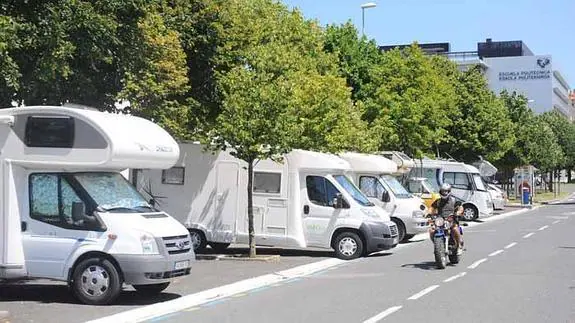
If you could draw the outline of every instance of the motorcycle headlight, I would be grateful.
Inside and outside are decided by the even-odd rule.
[[[435,219],[435,224],[438,228],[439,227],[443,226],[445,222],[443,218],[441,217],[439,217]]]
[[[140,237],[140,241],[142,249],[143,254],[159,254],[158,247],[156,241],[152,235],[147,233],[142,233]]]

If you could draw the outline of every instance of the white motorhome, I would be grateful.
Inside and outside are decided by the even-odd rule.
[[[369,201],[345,174],[350,170],[349,164],[335,155],[299,150],[295,150],[285,155],[281,163],[265,160],[258,161],[254,168],[253,187],[254,225],[257,245],[296,248],[314,247],[335,250],[338,258],[351,259],[377,251],[394,248],[398,243],[397,228],[384,210]],[[216,153],[204,152],[204,146],[196,143],[180,143],[181,156],[176,167],[164,170],[133,170],[133,176],[137,187],[153,196],[158,195],[164,198],[157,198],[160,207],[179,219],[190,231],[195,249],[200,250],[208,244],[215,250],[226,248],[232,243],[248,244],[247,187],[247,164],[231,155],[228,150]]]
[[[399,241],[406,241],[412,238],[415,234],[426,232],[428,228],[428,222],[425,217],[426,207],[421,199],[408,192],[402,184],[398,181],[394,175],[398,172],[398,165],[394,162],[382,156],[347,152],[339,156],[348,161],[352,169],[352,177],[355,183],[370,200],[390,213],[391,220],[396,223],[398,230]]]
[[[40,106],[0,109],[1,168],[0,259],[0,281],[9,283],[13,281],[40,278],[67,282],[78,299],[86,304],[109,304],[118,296],[124,283],[131,285],[138,291],[148,294],[160,293],[176,277],[189,275],[194,254],[188,232],[184,226],[165,213],[154,209],[120,173],[127,168],[168,168],[175,164],[179,155],[179,147],[170,135],[154,123],[137,117],[64,107]]]
[[[416,166],[410,172],[409,177],[425,177],[435,186],[439,187],[444,183],[451,183],[453,195],[462,201],[464,210],[463,216],[465,220],[474,220],[482,216],[489,216],[493,214],[493,205],[490,194],[485,186],[478,169],[470,165],[459,162],[444,160],[435,160],[424,158],[425,159],[415,161]]]

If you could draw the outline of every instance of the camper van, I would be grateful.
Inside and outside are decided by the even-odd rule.
[[[462,201],[464,210],[463,216],[465,220],[474,220],[482,216],[489,216],[493,214],[493,205],[490,194],[485,186],[478,169],[473,166],[459,162],[444,160],[434,160],[425,158],[421,160],[415,161],[416,165],[410,172],[409,177],[413,178],[420,177],[426,177],[434,186],[439,187],[444,183],[451,183],[453,195],[457,198]]]
[[[254,167],[253,187],[254,224],[256,245],[295,248],[315,247],[335,250],[336,256],[342,259],[352,259],[377,251],[391,249],[398,244],[397,226],[391,221],[387,212],[373,204],[351,181],[345,174],[350,168],[348,163],[334,155],[301,150],[295,150],[283,156],[283,161],[259,160]],[[132,176],[138,188],[156,200],[159,207],[173,215],[190,230],[194,248],[198,251],[209,245],[217,251],[227,248],[231,243],[248,244],[247,187],[247,164],[231,155],[229,151],[206,152],[203,146],[197,143],[184,142],[180,144],[181,157],[175,167],[163,170],[133,170]]]
[[[39,278],[67,282],[78,299],[83,303],[95,305],[112,303],[120,293],[125,282],[144,294],[155,294],[165,289],[175,277],[189,275],[194,257],[189,234],[184,226],[164,212],[154,209],[120,173],[129,168],[168,168],[174,165],[179,155],[179,147],[172,137],[156,124],[137,117],[66,107],[39,106],[2,109],[0,113],[1,162],[0,189],[1,204],[0,223],[0,279],[2,283]]]
[[[425,216],[426,208],[421,199],[409,193],[396,178],[393,174],[397,173],[398,167],[396,163],[382,156],[354,153],[344,153],[339,156],[344,159],[350,164],[352,171],[351,177],[365,195],[374,203],[390,213],[391,220],[397,225],[398,231],[399,241],[406,241],[410,239],[418,233],[426,232],[428,228],[428,222]]]

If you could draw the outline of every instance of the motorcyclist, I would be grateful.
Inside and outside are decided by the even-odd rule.
[[[432,203],[430,213],[433,214],[437,214],[445,218],[451,215],[455,215],[453,218],[452,228],[451,233],[454,240],[458,249],[460,242],[463,247],[463,242],[461,238],[461,233],[460,231],[458,217],[462,215],[463,211],[462,203],[453,196],[451,192],[451,185],[445,182],[440,188],[439,192],[441,197]],[[430,228],[430,237],[433,241],[434,232],[433,228]]]

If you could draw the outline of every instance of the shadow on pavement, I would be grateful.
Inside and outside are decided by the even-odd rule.
[[[295,249],[273,248],[256,248],[256,254],[261,255],[278,255],[282,257],[311,257],[318,258],[335,257],[334,251],[320,250],[309,250]],[[232,247],[226,249],[222,251],[217,251],[211,248],[207,248],[197,253],[199,255],[205,256],[228,255],[249,254],[249,248],[236,248]]]
[[[53,303],[68,304],[72,304],[82,306],[92,306],[81,303],[74,298],[67,286],[63,285],[31,284],[6,284],[1,286],[0,293],[0,302],[18,301],[35,302],[49,304]],[[144,296],[132,290],[124,290],[118,298],[112,305],[126,306],[129,305],[148,305],[175,299],[181,297],[181,295],[166,292],[153,296]]]
[[[400,267],[404,268],[415,268],[425,270],[437,270],[437,266],[435,262],[433,261],[428,261],[424,262],[411,264],[405,264]]]

